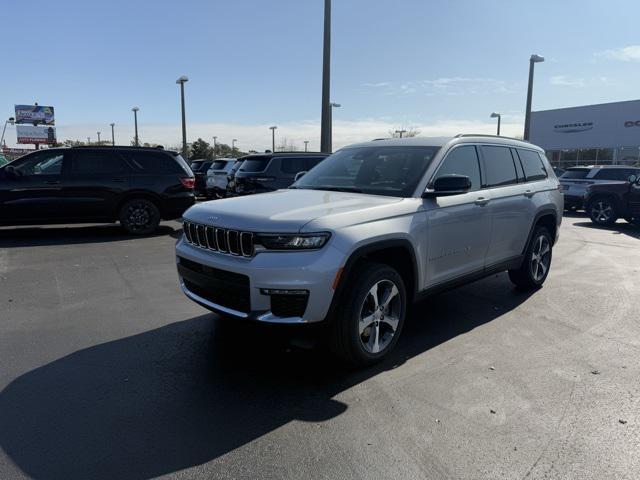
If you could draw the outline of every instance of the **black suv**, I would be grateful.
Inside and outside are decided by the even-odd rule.
[[[59,223],[118,222],[132,234],[147,234],[155,231],[161,219],[178,219],[186,209],[194,204],[195,199],[193,191],[194,179],[191,169],[178,153],[156,148],[122,147],[76,147],[40,150],[22,157],[0,168],[0,225],[50,224]]]
[[[273,191],[289,187],[294,181],[297,174],[311,169],[329,155],[325,153],[291,152],[256,154],[242,157],[243,162],[235,174],[234,182],[227,196],[240,195],[246,195]]]
[[[214,160],[201,159],[197,159],[191,161],[190,167],[195,177],[194,192],[197,196],[207,196],[206,185],[207,172],[212,165]]]

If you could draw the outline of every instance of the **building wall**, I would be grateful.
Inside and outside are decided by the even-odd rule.
[[[549,158],[555,166],[566,167],[575,165],[596,164],[617,164],[640,165],[640,100],[629,101],[552,110],[532,112],[530,141],[546,150]]]

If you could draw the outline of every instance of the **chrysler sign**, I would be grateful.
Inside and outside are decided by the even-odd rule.
[[[594,122],[577,122],[575,123],[558,124],[554,125],[554,131],[560,133],[575,133],[590,130],[594,128]]]
[[[635,120],[637,121],[626,121],[625,120],[624,125],[626,128],[633,127],[640,127],[640,120]]]

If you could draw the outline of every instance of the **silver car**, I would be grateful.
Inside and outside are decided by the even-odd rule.
[[[351,145],[336,152],[304,175],[289,189],[195,205],[184,214],[184,234],[175,247],[180,285],[187,297],[208,309],[232,317],[268,323],[307,324],[325,322],[335,354],[353,365],[366,365],[380,360],[393,348],[401,332],[409,304],[432,293],[505,270],[519,288],[539,289],[548,275],[564,205],[558,182],[541,148],[525,142],[496,136],[460,135],[456,137],[391,139]]]
[[[208,198],[224,198],[227,186],[227,176],[231,169],[234,163],[238,159],[232,158],[219,158],[221,159],[216,159],[206,173],[206,189]]]

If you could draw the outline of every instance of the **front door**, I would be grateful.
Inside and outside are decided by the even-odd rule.
[[[61,175],[65,153],[60,150],[43,150],[18,159],[11,163],[11,169],[13,173],[8,173],[5,166],[3,170],[3,177],[0,181],[0,220],[4,223],[46,223],[50,221],[54,222],[66,216],[62,196]]]
[[[490,194],[481,189],[482,184],[477,149],[474,145],[464,145],[455,147],[448,153],[431,181],[430,186],[440,175],[455,174],[469,176],[472,186],[466,194],[438,197],[434,199],[425,199],[425,205],[428,222],[428,241],[426,259],[426,288],[445,282],[470,273],[483,271],[485,258],[490,239],[491,231]]]

